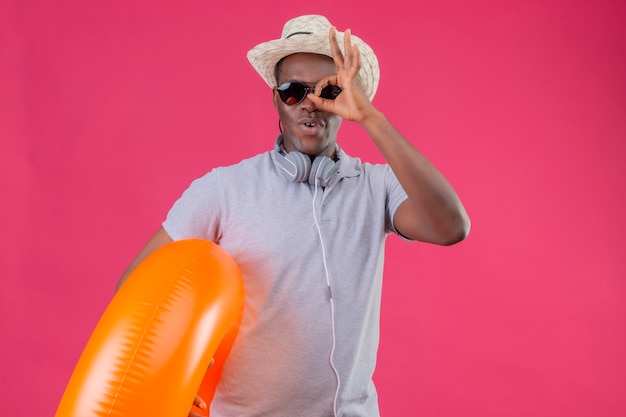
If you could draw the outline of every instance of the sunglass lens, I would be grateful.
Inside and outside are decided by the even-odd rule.
[[[320,97],[325,99],[334,100],[341,93],[342,89],[337,85],[332,85],[330,84],[325,87],[321,90]]]
[[[298,83],[284,83],[277,88],[282,101],[289,105],[295,105],[303,100],[307,93],[307,89],[305,85]]]
[[[287,82],[277,87],[281,100],[288,105],[294,105],[300,103],[310,91],[309,87],[301,83],[291,83]],[[324,99],[334,100],[341,92],[342,90],[339,86],[330,84],[323,88],[319,96]]]

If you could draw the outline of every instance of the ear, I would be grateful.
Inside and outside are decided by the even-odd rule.
[[[280,98],[278,92],[276,88],[273,88],[272,91],[272,98],[275,109],[278,110],[278,100],[280,100]]]

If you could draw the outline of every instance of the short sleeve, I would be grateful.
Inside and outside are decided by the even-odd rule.
[[[171,208],[162,224],[167,233],[175,240],[198,238],[215,242],[219,242],[220,234],[220,221],[222,214],[221,194],[219,176],[219,170],[216,169],[193,181]]]

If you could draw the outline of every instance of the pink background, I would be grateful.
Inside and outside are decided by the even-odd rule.
[[[2,0],[0,6],[0,332],[1,342],[0,415],[53,415],[74,366],[102,311],[106,308],[120,273],[158,225],[188,182],[216,165],[228,164],[270,148],[278,127],[269,91],[247,62],[245,52],[256,44],[279,36],[284,20],[302,13],[324,13],[341,29],[350,28],[374,47],[381,63],[382,79],[375,103],[450,179],[463,199],[474,223],[470,239],[455,247],[441,248],[389,239],[383,304],[382,339],[376,376],[383,416],[626,416],[626,254],[624,249],[626,188],[626,1],[575,1],[319,1],[313,6],[295,6],[293,1],[110,1],[106,2]],[[359,127],[345,123],[339,141],[348,152],[378,163],[382,158]]]

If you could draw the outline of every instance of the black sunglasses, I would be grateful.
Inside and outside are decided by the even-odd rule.
[[[314,93],[315,91],[315,87],[310,87],[305,84],[297,82],[286,82],[277,87],[278,92],[282,101],[288,105],[295,105],[301,103],[306,97],[309,92]],[[336,85],[329,84],[323,88],[320,94],[320,97],[326,99],[333,100],[341,93],[342,89]]]

